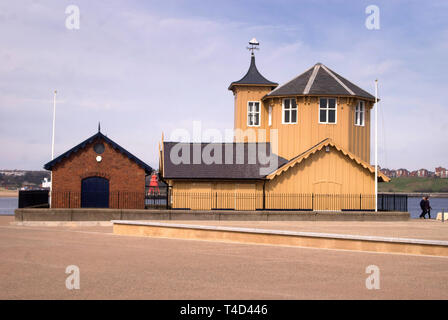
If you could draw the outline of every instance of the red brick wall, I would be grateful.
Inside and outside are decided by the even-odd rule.
[[[110,192],[109,203],[109,208],[144,209],[145,171],[133,161],[113,148],[104,141],[97,140],[66,158],[53,167],[52,176],[52,208],[79,208],[81,204],[81,183],[82,179],[93,176],[100,176],[108,179]],[[97,163],[96,159],[97,154],[92,148],[96,143],[101,141],[105,146],[105,150],[101,155],[103,160]]]

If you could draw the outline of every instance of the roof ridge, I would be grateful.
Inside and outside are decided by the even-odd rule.
[[[315,67],[317,65],[315,65],[311,67],[297,76],[296,76],[290,80],[279,86],[267,94],[269,95],[280,89],[288,84],[292,82],[309,71]]]
[[[372,95],[367,91],[357,85],[349,80],[338,73],[332,70],[327,67],[330,71],[334,74],[342,81],[348,83],[347,87],[348,86],[349,88],[349,85],[354,87],[357,90],[359,90],[370,96],[372,96],[373,99],[375,97]]]
[[[374,96],[367,91],[361,88],[321,63],[317,63],[304,72],[290,80],[282,84],[263,97],[263,100],[272,97],[301,96],[313,96],[325,94],[341,96],[356,97],[363,99],[374,100]]]
[[[352,160],[356,162],[363,167],[368,170],[372,173],[375,171],[372,165],[344,148],[337,143],[331,138],[326,138],[312,147],[297,155],[274,171],[266,176],[267,179],[272,179],[276,176],[282,174],[282,173],[295,165],[297,161],[301,162],[303,160],[299,160],[309,153],[304,159],[307,159],[311,155],[320,150],[323,146],[328,145],[332,146],[338,151],[347,156]],[[379,171],[378,172],[379,176],[386,182],[389,178]]]
[[[326,138],[309,148],[299,154],[295,156],[289,160],[287,161],[290,162],[308,152],[314,148],[327,141],[327,142],[331,142],[333,140],[330,138]]]
[[[339,79],[335,74],[324,65],[322,63],[322,68],[331,76],[348,92],[352,95],[355,95],[355,93]]]
[[[307,84],[303,92],[303,94],[308,94],[313,84],[319,69],[320,69],[321,64],[319,63],[317,63],[314,67],[313,73],[312,74],[309,79]]]
[[[92,143],[94,141],[98,138],[103,139],[107,143],[111,145],[113,149],[118,149],[119,152],[135,162],[146,171],[150,173],[154,169],[148,165],[131,153],[109,138],[99,131],[97,133],[91,136],[75,146],[53,159],[49,162],[44,165],[44,169],[51,170],[53,166],[67,158],[73,153],[77,152],[88,144]]]

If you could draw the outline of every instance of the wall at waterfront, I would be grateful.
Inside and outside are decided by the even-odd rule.
[[[337,212],[315,211],[311,212],[275,211],[233,211],[217,210],[205,211],[183,210],[151,210],[109,209],[15,209],[15,221],[99,221],[122,220],[218,220],[241,221],[404,221],[409,220],[409,212]]]

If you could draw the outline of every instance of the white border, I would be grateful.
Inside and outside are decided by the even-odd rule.
[[[320,124],[324,124],[333,125],[337,124],[338,114],[338,98],[328,97],[318,97],[318,123]],[[320,109],[321,111],[320,104],[320,99],[335,99],[335,122],[328,122],[328,111],[327,114],[327,122],[321,122],[320,119]],[[327,108],[324,110],[329,110],[328,107],[328,100],[327,102]]]
[[[295,98],[283,98],[282,101],[282,124],[290,125],[297,124],[298,122],[299,115],[298,108],[297,99]],[[285,112],[285,107],[284,102],[286,99],[290,100],[294,99],[296,102],[296,121],[294,122],[290,122],[286,123],[284,118]],[[292,110],[292,107],[291,109],[288,110]],[[290,115],[291,117],[291,114]]]
[[[247,127],[260,127],[261,125],[261,101],[247,101],[246,118],[247,123]],[[249,125],[249,117],[248,119],[249,111],[249,103],[252,103],[250,102],[255,103],[259,103],[259,112],[258,110],[259,118],[259,124],[257,125]]]
[[[355,105],[354,120],[354,125],[360,127],[365,127],[365,118],[366,106],[365,101],[361,100],[358,100],[357,103],[356,107]],[[362,113],[363,114],[362,125],[356,123],[356,109],[358,106],[361,101],[363,103],[363,107],[364,109]]]

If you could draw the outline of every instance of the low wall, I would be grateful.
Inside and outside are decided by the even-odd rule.
[[[15,209],[15,221],[99,221],[122,220],[217,220],[240,221],[404,221],[409,220],[410,216],[408,212],[340,212],[318,211],[228,211],[222,210],[204,211],[182,210],[154,210],[108,209],[40,209],[29,208],[25,209]]]
[[[121,221],[112,221],[114,234],[133,236],[143,236],[157,238],[163,238],[197,240],[254,244],[307,247],[375,252],[421,255],[441,256],[448,257],[448,241],[382,237],[308,232],[296,232],[292,231],[214,226],[191,225],[142,221]]]

